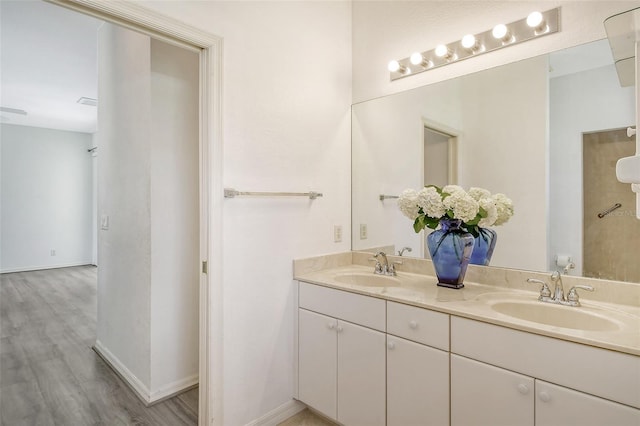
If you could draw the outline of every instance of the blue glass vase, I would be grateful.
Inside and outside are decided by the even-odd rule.
[[[474,248],[474,237],[462,227],[462,221],[457,219],[440,219],[440,228],[427,235],[427,244],[438,280],[438,286],[450,288],[459,289],[464,287],[463,281],[472,252]]]
[[[487,266],[489,265],[497,240],[497,234],[494,230],[487,228],[478,228],[479,234],[475,239],[474,246],[470,261],[471,264]]]

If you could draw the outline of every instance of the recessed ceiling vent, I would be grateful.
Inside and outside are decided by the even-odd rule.
[[[10,113],[22,115],[27,115],[27,113],[25,110],[12,108],[0,106],[0,112]]]
[[[77,100],[77,103],[85,105],[93,106],[97,106],[97,99],[90,98],[86,97],[82,97]]]

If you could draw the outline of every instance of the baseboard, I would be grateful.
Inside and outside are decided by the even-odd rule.
[[[244,426],[275,426],[293,416],[307,407],[304,404],[298,401],[292,399],[257,419]]]
[[[197,374],[191,376],[163,386],[156,391],[151,392],[150,397],[150,401],[148,405],[152,405],[170,398],[176,395],[191,389],[197,386],[199,382],[199,376]]]
[[[163,386],[159,390],[152,392],[114,355],[97,340],[93,349],[109,366],[134,392],[144,404],[148,407],[191,389],[198,385],[198,375],[196,374]]]
[[[25,272],[41,270],[54,269],[81,266],[90,266],[92,262],[88,261],[89,262],[75,262],[63,264],[59,264],[43,266],[39,266],[25,267],[16,268],[0,269],[0,274],[9,273]]]
[[[151,404],[150,395],[150,391],[122,362],[97,340],[93,348],[93,349],[125,383],[129,386],[145,405]]]

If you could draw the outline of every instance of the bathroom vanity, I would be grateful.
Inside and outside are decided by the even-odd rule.
[[[526,282],[527,277],[544,279],[546,275],[496,268],[472,268],[462,291],[437,287],[428,259],[404,259],[397,276],[376,275],[367,260],[370,254],[354,252],[294,262],[294,272],[298,293],[296,354],[297,398],[315,410],[344,425],[453,425],[581,425],[639,425],[640,418],[640,288],[631,284],[600,283],[595,292],[583,298],[581,307],[551,306],[538,301],[535,288]]]

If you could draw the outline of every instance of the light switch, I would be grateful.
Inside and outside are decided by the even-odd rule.
[[[340,225],[335,225],[334,228],[334,242],[341,242],[342,240],[342,226]]]
[[[107,215],[102,215],[101,218],[101,229],[104,230],[108,230],[109,228],[109,216]]]

